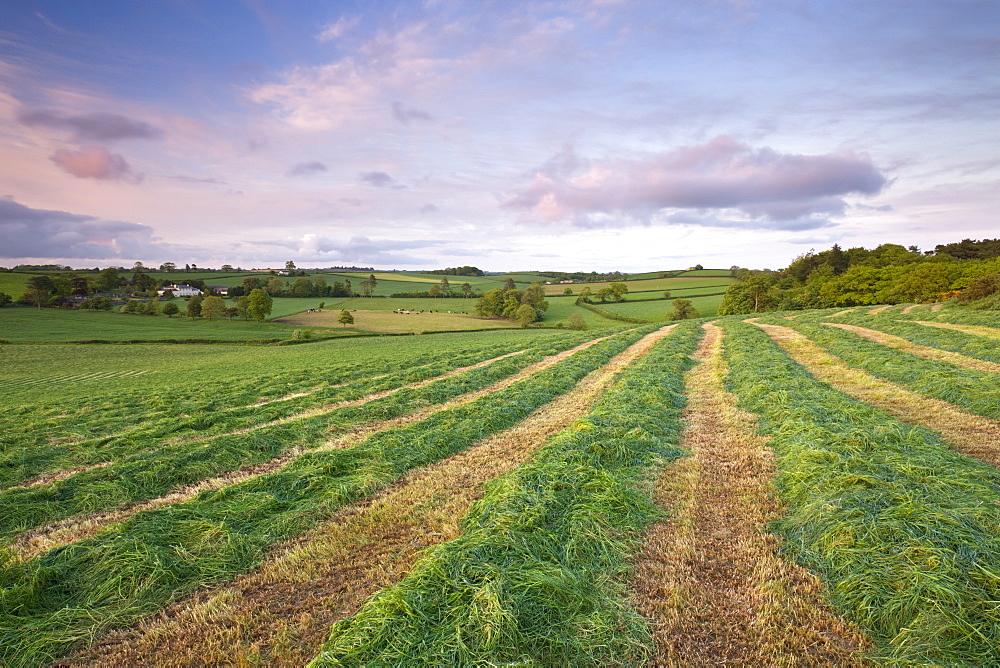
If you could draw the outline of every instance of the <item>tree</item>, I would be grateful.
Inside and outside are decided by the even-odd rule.
[[[202,298],[200,295],[196,295],[189,300],[187,304],[186,311],[187,316],[193,319],[201,316],[202,304]]]
[[[179,312],[180,309],[176,303],[171,301],[164,304],[161,309],[161,312],[169,317],[171,317]]]
[[[344,325],[345,327],[349,324],[354,325],[354,320],[353,315],[346,309],[341,311],[338,318],[338,322]]]
[[[609,289],[616,302],[620,302],[624,301],[624,295],[628,293],[628,286],[621,282],[613,282],[609,284]]]
[[[273,278],[267,282],[266,289],[267,293],[272,296],[280,296],[284,290],[285,284],[281,279]]]
[[[6,293],[0,291],[0,308],[8,306],[12,304],[13,300],[12,296]]]
[[[138,291],[144,292],[149,290],[155,283],[154,279],[145,272],[141,263],[137,262],[136,265],[132,280],[134,288]]]
[[[568,287],[565,287],[563,291],[563,295],[573,295],[574,293],[573,289],[571,287],[567,286]]]
[[[223,299],[217,296],[209,296],[204,299],[201,309],[201,316],[209,320],[224,317],[226,308]]]
[[[446,276],[441,279],[440,284],[440,292],[446,297],[451,296],[451,286],[449,281]]]
[[[537,319],[538,315],[537,310],[529,304],[523,304],[518,307],[514,314],[514,320],[520,324],[522,328],[526,328]]]
[[[223,264],[221,268],[220,267],[220,271],[225,272],[233,272],[234,268],[229,264]]]
[[[366,279],[360,283],[361,291],[361,295],[364,297],[372,297],[377,282],[373,274]]]
[[[568,319],[568,325],[570,329],[585,331],[589,328],[588,324],[580,313],[572,313]]]
[[[294,262],[290,260],[285,262],[285,270],[291,272],[295,270],[296,266]]]
[[[47,304],[51,296],[55,291],[55,286],[51,278],[46,275],[35,275],[28,279],[27,289],[24,294],[23,301],[36,305],[40,309],[43,303]]]
[[[596,294],[603,304],[605,302],[613,295],[611,289],[607,287],[599,289]]]
[[[698,312],[694,307],[690,300],[686,299],[678,299],[673,302],[674,309],[667,317],[668,320],[680,320],[700,317]]]
[[[312,280],[314,288],[314,296],[324,297],[329,295],[329,289],[325,277],[321,275],[317,275]]]
[[[170,273],[176,270],[176,264],[171,262],[166,262],[161,264],[159,268],[160,272],[166,273]]]
[[[294,296],[302,298],[312,296],[313,288],[314,287],[312,282],[309,278],[301,277],[296,279],[292,286],[291,291]]]
[[[78,276],[72,276],[70,280],[72,288],[70,293],[75,296],[86,296],[91,294],[90,284],[86,277]]]
[[[704,269],[703,265],[699,264],[697,264],[694,266],[694,270],[700,270]]]
[[[472,296],[472,288],[470,284],[466,282],[461,285],[461,290],[463,298],[468,298]]]
[[[584,286],[579,295],[579,299],[585,303],[590,303],[592,294],[592,289],[588,286]]]
[[[516,286],[514,280],[510,277],[505,279],[504,290],[515,290]]]
[[[521,303],[530,305],[538,311],[539,315],[543,312],[547,310],[548,306],[543,286],[538,282],[531,285],[523,294],[520,299]]]
[[[493,317],[501,315],[503,307],[504,295],[505,291],[501,288],[496,288],[487,291],[478,299],[475,308],[476,312],[481,316],[488,317]]]
[[[248,295],[255,289],[261,289],[265,287],[264,282],[259,277],[253,276],[249,276],[244,278],[242,282],[243,294]]]
[[[671,292],[668,290],[663,292],[663,298],[665,299],[669,299],[671,295]]]
[[[121,277],[117,268],[113,267],[109,267],[99,272],[97,283],[97,287],[98,291],[115,291],[121,284]]]
[[[251,317],[258,321],[262,321],[271,313],[273,302],[272,298],[266,291],[259,289],[254,289],[247,298],[247,314]]]
[[[237,315],[244,320],[248,320],[249,298],[246,296],[241,296],[236,299],[235,307],[237,311]]]
[[[239,310],[234,306],[230,306],[225,308],[225,314],[227,318],[231,321],[239,314]]]
[[[428,293],[430,297],[436,298],[440,296],[441,289],[440,285],[435,284],[430,287]]]
[[[345,296],[349,297],[353,297],[355,294],[350,279],[345,279],[344,288]]]

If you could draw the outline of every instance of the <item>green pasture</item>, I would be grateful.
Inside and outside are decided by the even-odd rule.
[[[683,276],[681,277],[655,278],[639,280],[629,280],[624,282],[630,293],[646,291],[670,291],[693,288],[711,288],[711,291],[723,291],[736,280],[726,277],[691,277]],[[554,284],[544,286],[547,295],[562,295],[565,288],[570,287],[577,296],[584,287],[589,287],[592,293],[609,286],[611,282],[595,282],[593,283]]]
[[[415,311],[452,311],[458,313],[475,314],[476,298],[374,298],[356,297],[342,301],[337,304],[337,310],[344,309],[350,310],[359,309],[368,310],[391,311],[399,309]]]
[[[621,327],[623,323],[607,319],[591,311],[580,307],[575,304],[576,297],[548,297],[549,306],[541,323],[547,326],[552,326],[559,322],[567,323],[570,316],[574,314],[579,314],[590,328],[609,327]]]
[[[334,328],[335,330],[395,333],[414,333],[470,330],[518,327],[512,320],[493,318],[481,318],[474,315],[439,311],[422,313],[418,311],[400,312],[388,310],[378,310],[352,309],[353,324],[346,326],[338,322],[341,310],[326,310],[321,312],[303,313],[283,319],[279,322],[300,326],[318,328]]]
[[[645,318],[656,321],[665,321],[668,315],[673,309],[673,301],[678,298],[683,298],[683,294],[676,294],[672,293],[671,298],[653,301],[610,303],[602,304],[598,302],[593,305],[612,313],[632,317]],[[698,311],[700,317],[712,317],[716,315],[723,298],[722,294],[703,297],[697,297],[689,300]]]
[[[12,296],[15,300],[19,299],[24,293],[29,279],[33,274],[5,272],[0,272],[0,291]]]
[[[54,309],[40,309],[29,307],[0,308],[0,339],[15,342],[32,342],[45,343],[98,340],[117,341],[182,339],[203,339],[217,341],[241,341],[278,338],[288,339],[295,327],[287,325],[237,320],[193,320],[179,315],[174,317],[133,315],[113,312]],[[184,301],[178,301],[183,313]]]

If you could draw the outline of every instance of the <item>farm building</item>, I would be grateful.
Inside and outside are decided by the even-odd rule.
[[[157,293],[162,296],[168,290],[172,292],[175,297],[190,297],[202,294],[201,290],[192,286],[184,284],[179,285],[174,284],[170,285],[167,285],[157,290]]]

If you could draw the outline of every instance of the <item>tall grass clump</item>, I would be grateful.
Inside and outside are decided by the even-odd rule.
[[[468,447],[477,440],[512,426],[537,408],[572,388],[576,382],[652,329],[626,331],[578,352],[553,366],[508,387],[461,406],[442,411],[421,422],[378,433],[353,448],[305,453],[281,470],[218,491],[202,493],[190,501],[135,515],[112,530],[0,570],[0,662],[33,665],[52,661],[77,642],[93,638],[113,628],[125,626],[175,598],[204,585],[221,582],[262,562],[272,544],[302,533],[343,506],[383,489],[412,467],[426,465]]]
[[[692,323],[679,326],[641,361],[624,372],[587,415],[543,445],[527,463],[490,483],[484,497],[469,510],[461,537],[427,551],[406,579],[371,598],[355,616],[337,623],[312,666],[345,665],[639,665],[651,656],[652,638],[642,618],[629,606],[626,582],[630,559],[645,527],[659,515],[648,493],[648,483],[659,468],[683,453],[678,447],[684,376],[701,331]]]
[[[817,381],[785,355],[758,328],[732,321],[724,323],[727,336],[725,356],[732,371],[727,381],[745,409],[756,413],[778,459],[777,485],[788,514],[774,526],[785,537],[785,550],[825,579],[833,603],[876,642],[874,657],[890,663],[949,665],[996,665],[1000,634],[1000,471],[952,451],[932,432],[900,422]]]

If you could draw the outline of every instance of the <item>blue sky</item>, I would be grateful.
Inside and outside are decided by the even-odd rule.
[[[872,246],[888,242],[927,247],[959,240],[1000,236],[1000,3],[914,0],[852,2],[717,0],[650,2],[579,0],[544,2],[308,2],[249,0],[72,3],[0,1],[0,264],[53,261],[79,266],[164,262],[273,267],[291,259],[301,266],[359,265],[419,269],[472,264],[488,270],[581,269],[640,271],[692,265],[779,267],[812,248]]]

